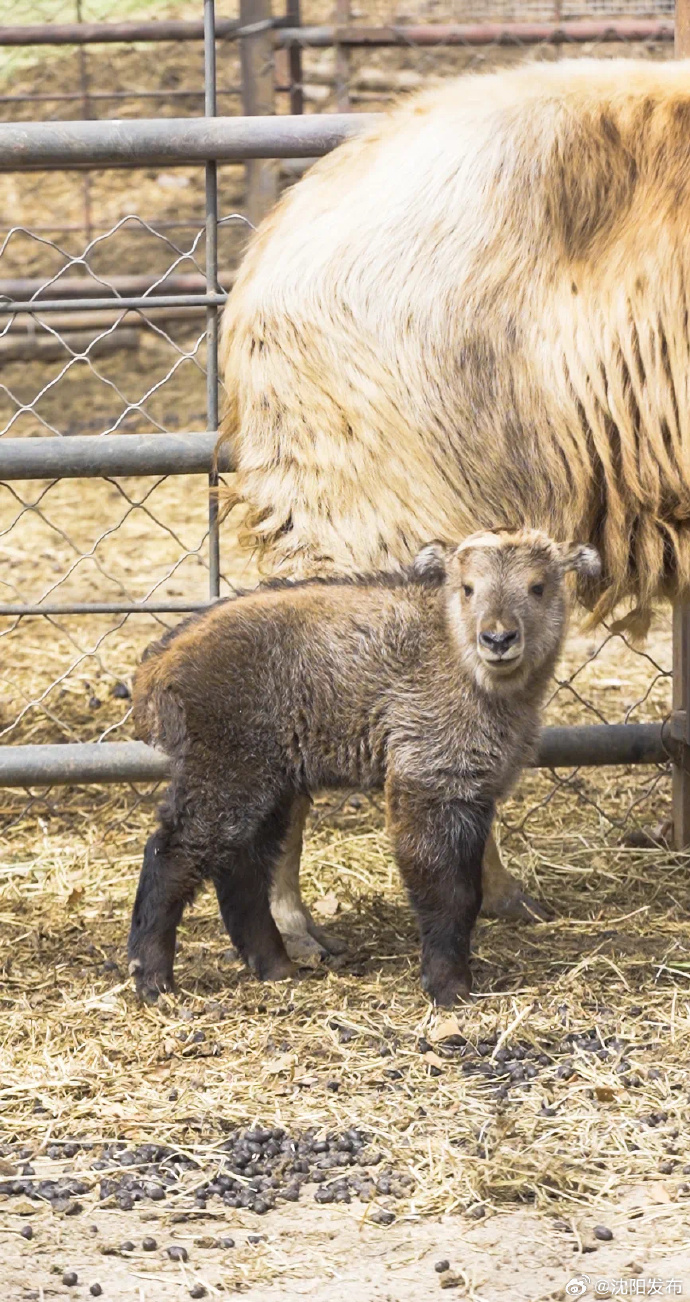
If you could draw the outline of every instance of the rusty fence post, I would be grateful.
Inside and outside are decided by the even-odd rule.
[[[244,33],[240,38],[243,113],[247,116],[274,115],[274,45],[271,0],[240,0],[240,22]],[[277,169],[274,159],[252,159],[247,162],[246,169],[247,198],[246,203],[247,215],[253,226],[257,226],[276,201],[277,195]]]

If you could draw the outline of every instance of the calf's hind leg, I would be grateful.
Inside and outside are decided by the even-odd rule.
[[[427,793],[396,785],[389,781],[386,791],[389,821],[397,862],[419,921],[422,949],[422,986],[437,1004],[451,1006],[457,998],[466,998],[472,988],[469,959],[471,933],[480,909],[482,897],[482,858],[493,812],[491,807],[430,798]]]
[[[139,996],[148,1000],[155,1000],[160,992],[174,990],[173,968],[177,930],[185,905],[193,899],[200,877],[175,839],[174,833],[162,826],[148,838],[133,910],[128,943],[129,971],[134,978]]]
[[[216,845],[211,873],[224,923],[234,945],[243,960],[260,980],[280,980],[295,974],[296,970],[290,960],[281,934],[272,915],[269,901],[271,881],[286,833],[290,812],[289,803],[278,807],[262,821],[251,838],[239,842],[232,840],[226,846]]]

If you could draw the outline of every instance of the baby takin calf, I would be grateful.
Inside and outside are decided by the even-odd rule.
[[[416,913],[421,934],[423,987],[436,1002],[447,1006],[470,991],[469,940],[481,903],[481,859],[497,801],[504,797],[535,750],[542,700],[563,640],[567,606],[565,572],[596,573],[599,555],[589,546],[556,543],[540,531],[524,529],[475,533],[452,550],[434,543],[423,550],[406,574],[269,586],[222,603],[185,622],[148,649],[134,680],[134,713],[138,737],[163,749],[172,760],[172,780],[160,811],[160,826],[147,842],[129,936],[130,969],[144,998],[172,988],[176,929],[201,880],[212,879],[226,928],[241,957],[261,980],[286,978],[295,971],[271,911],[271,878],[285,844],[295,803],[325,787],[385,788],[388,823],[398,866]]]

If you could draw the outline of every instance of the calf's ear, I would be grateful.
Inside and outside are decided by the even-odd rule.
[[[422,579],[445,579],[448,550],[443,542],[436,540],[424,546],[415,557],[411,567],[413,576]]]
[[[602,567],[600,554],[596,548],[590,544],[568,543],[563,545],[562,551],[563,567],[565,571],[575,571],[578,575],[583,577],[598,578],[601,574]]]

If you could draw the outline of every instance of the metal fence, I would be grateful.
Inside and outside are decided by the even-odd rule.
[[[74,809],[62,784],[156,782],[165,775],[165,759],[128,738],[129,678],[142,648],[173,617],[253,582],[251,565],[224,528],[221,547],[211,488],[215,485],[212,455],[218,421],[217,319],[251,224],[301,165],[362,127],[365,115],[349,112],[353,104],[383,108],[389,99],[430,77],[517,59],[570,53],[672,53],[669,5],[456,5],[447,13],[427,4],[422,14],[389,15],[383,3],[362,16],[339,0],[330,22],[293,4],[277,20],[266,0],[244,0],[234,18],[216,22],[212,0],[205,0],[203,23],[151,24],[108,33],[119,41],[157,40],[147,56],[157,84],[118,86],[121,62],[96,62],[93,51],[111,47],[85,22],[31,35],[32,42],[70,44],[54,80],[67,90],[37,89],[41,63],[22,65],[3,87],[0,111],[0,204],[6,210],[6,233],[0,242],[0,786],[17,789],[2,811],[6,824],[25,815]],[[525,834],[541,810],[558,798],[595,809],[597,817],[618,829],[654,813],[672,758],[682,761],[680,708],[672,719],[670,689],[671,629],[664,627],[645,653],[635,653],[622,636],[574,640],[549,708],[540,772],[506,819],[507,834]],[[184,39],[185,84],[165,88],[178,58],[150,60]],[[581,768],[636,765],[626,776],[593,782]],[[222,66],[222,112],[231,103],[256,117],[219,118],[217,61]],[[21,32],[0,28],[0,48],[23,48]],[[99,120],[115,101],[127,122]]]

